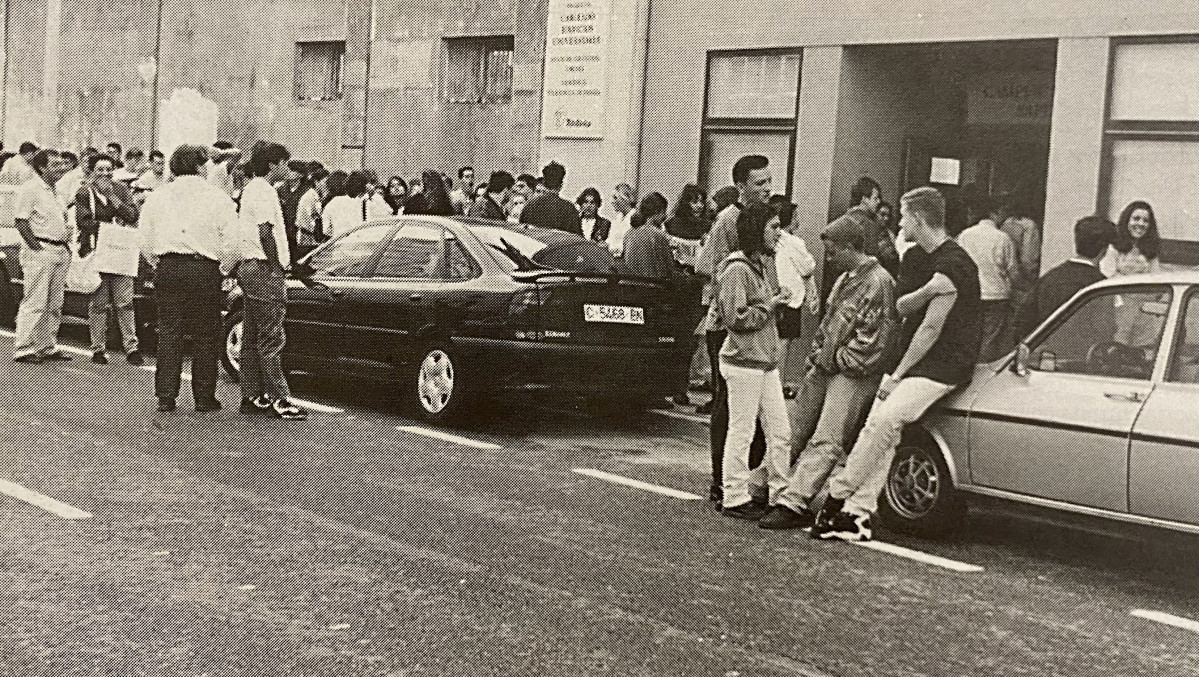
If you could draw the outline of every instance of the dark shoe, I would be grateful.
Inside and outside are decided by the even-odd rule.
[[[710,415],[714,407],[714,400],[709,400],[709,401],[696,407],[696,413],[703,415]]]
[[[784,530],[801,529],[813,525],[813,516],[808,510],[797,511],[782,505],[777,505],[757,523],[760,528],[774,530]]]
[[[721,502],[723,497],[723,489],[721,485],[717,484],[710,484],[709,491],[708,500],[717,503]]]
[[[222,408],[221,403],[214,398],[212,399],[198,401],[195,405],[195,411],[201,413],[217,411]]]
[[[723,515],[730,517],[752,521],[760,520],[766,513],[767,507],[760,503],[751,501],[744,504],[730,508],[725,508],[721,511]]]
[[[40,364],[44,362],[44,358],[38,354],[29,354],[13,358],[13,362],[28,364]]]
[[[144,363],[144,358],[140,351],[134,350],[127,354],[127,361],[130,365],[137,366],[142,366]]]
[[[844,500],[827,497],[819,512],[817,514],[809,534],[813,539],[824,539],[829,531],[834,517],[841,511],[844,506]]]
[[[272,404],[270,399],[265,396],[261,396],[251,399],[243,398],[239,407],[239,411],[244,414],[262,414],[271,413],[272,409]]]
[[[48,361],[71,361],[72,357],[60,350],[56,350],[42,355],[43,360]]]
[[[93,353],[92,360],[93,363],[103,365],[107,365],[109,362],[104,351],[98,351]]]
[[[286,420],[304,420],[308,418],[308,413],[303,409],[299,407],[284,397],[274,401],[271,406],[275,416],[278,418]]]
[[[173,412],[176,408],[176,404],[174,398],[158,398],[157,412]]]
[[[798,393],[797,393],[796,389],[790,386],[785,386],[783,389],[783,393],[784,399],[791,400],[795,399]]]
[[[840,511],[833,518],[827,530],[823,531],[821,535],[816,537],[822,540],[835,539],[845,541],[870,541],[872,537],[872,527],[870,517]]]
[[[691,403],[688,395],[684,394],[680,394],[672,397],[671,400],[674,405],[679,406],[687,406]]]

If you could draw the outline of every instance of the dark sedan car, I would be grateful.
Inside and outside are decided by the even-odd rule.
[[[398,384],[397,394],[425,418],[436,422],[454,416],[474,397],[506,391],[549,391],[557,395],[598,396],[626,408],[643,407],[671,392],[689,362],[676,335],[675,291],[661,283],[624,274],[605,247],[575,235],[493,221],[407,216],[369,222],[322,245],[298,264],[288,280],[286,368],[342,374],[353,378]],[[226,322],[225,368],[236,378],[241,335],[241,307],[234,302]]]

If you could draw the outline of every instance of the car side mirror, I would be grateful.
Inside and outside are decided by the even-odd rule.
[[[1024,377],[1028,376],[1030,372],[1028,365],[1030,357],[1030,347],[1025,343],[1020,343],[1017,347],[1012,365],[1012,369],[1013,373],[1019,376]]]

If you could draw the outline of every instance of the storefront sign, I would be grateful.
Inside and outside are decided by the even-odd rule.
[[[1054,73],[1050,71],[1000,71],[979,75],[968,94],[967,121],[969,125],[1033,125],[1046,126],[1050,124],[1053,105],[1053,89]]]
[[[545,56],[542,120],[543,135],[548,138],[571,138],[598,139],[603,137],[606,93],[606,67],[609,21],[607,0],[550,0]]]

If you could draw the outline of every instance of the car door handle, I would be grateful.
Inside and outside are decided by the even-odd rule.
[[[420,302],[423,298],[421,294],[417,293],[414,293],[409,296],[409,300],[412,302]]]
[[[1105,398],[1112,400],[1129,402],[1134,403],[1140,403],[1144,401],[1145,397],[1142,393],[1133,391],[1135,392],[1119,393],[1104,393]]]
[[[329,291],[329,295],[333,298],[340,298],[344,296],[344,291],[335,289]]]

